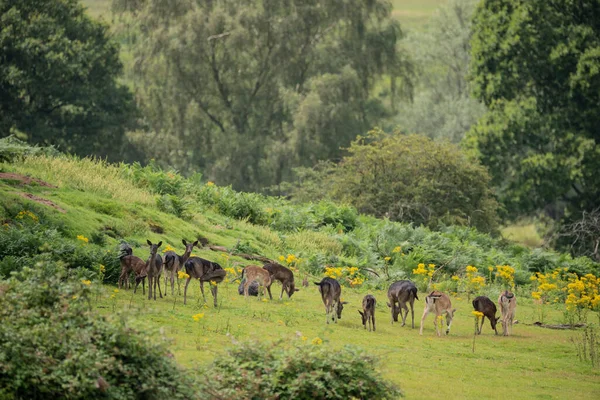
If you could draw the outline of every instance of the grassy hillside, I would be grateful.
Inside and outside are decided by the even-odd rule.
[[[352,343],[382,357],[381,371],[404,390],[408,398],[571,398],[596,398],[600,392],[600,371],[579,360],[573,340],[579,340],[580,332],[545,329],[531,325],[535,322],[565,323],[564,304],[534,305],[529,284],[529,271],[558,265],[586,266],[582,263],[554,253],[536,254],[524,248],[502,247],[499,240],[456,227],[441,233],[361,217],[352,224],[352,215],[340,217],[338,224],[319,226],[319,205],[293,205],[274,199],[245,196],[215,186],[181,178],[177,174],[66,157],[38,155],[0,164],[0,221],[0,251],[13,253],[0,258],[0,273],[4,275],[41,257],[56,257],[72,267],[84,267],[97,292],[95,306],[101,313],[121,312],[140,326],[157,330],[172,341],[171,349],[180,365],[200,369],[237,340],[253,339],[310,342],[317,338],[333,349]],[[204,236],[210,243],[246,253],[257,253],[275,260],[290,253],[299,257],[297,278],[309,275],[311,280],[321,280],[325,266],[357,265],[366,281],[351,288],[344,276],[343,300],[348,302],[338,325],[325,325],[325,311],[315,284],[304,287],[290,300],[278,301],[280,286],[274,283],[275,301],[247,300],[237,294],[237,281],[219,284],[219,305],[214,309],[207,286],[208,305],[201,300],[197,282],[190,284],[187,307],[178,295],[151,301],[138,292],[114,289],[118,265],[115,255],[119,241],[125,239],[134,246],[134,254],[146,259],[148,252],[145,240],[160,241],[181,251],[180,238],[191,239]],[[518,301],[517,320],[512,337],[493,336],[487,321],[481,336],[477,337],[473,353],[473,319],[470,302],[449,277],[454,272],[462,277],[466,263],[485,266],[470,260],[495,256],[510,257],[518,264],[516,275]],[[417,335],[426,287],[420,276],[410,274],[420,261],[442,265],[445,259],[454,271],[435,275],[437,287],[451,293],[457,311],[449,337],[435,337],[432,315],[425,322],[423,336]],[[419,280],[420,300],[415,303],[415,330],[390,323],[386,300],[387,274]],[[230,271],[227,281],[234,280],[239,267],[253,263],[239,257],[205,248],[194,250],[195,254],[218,262]],[[377,297],[377,332],[364,332],[358,313],[363,295],[371,293]],[[490,277],[489,284],[477,291],[495,300],[503,286]],[[185,194],[173,198],[155,191],[168,192],[179,187]],[[586,315],[589,322],[597,324],[597,312]],[[333,216],[340,210],[331,204],[326,214]],[[393,253],[393,246],[402,247],[408,254]],[[98,274],[100,263],[106,266],[105,277]],[[201,313],[203,318],[196,322],[191,316]]]

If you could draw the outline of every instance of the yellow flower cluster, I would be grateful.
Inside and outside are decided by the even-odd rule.
[[[477,291],[486,286],[485,282],[485,278],[481,276],[477,276],[470,279],[470,286],[476,291]]]
[[[82,235],[78,235],[77,238],[79,240],[85,243],[88,243],[89,241],[90,240],[86,237]]]
[[[181,270],[179,271],[178,272],[178,279],[188,279],[190,277],[185,271]]]
[[[197,322],[204,318],[204,313],[200,313],[193,315],[192,318]]]
[[[83,284],[87,286],[91,285],[91,281],[89,280],[84,280],[86,279],[82,280],[81,279],[82,284]]]
[[[321,338],[317,337],[313,339],[312,342],[313,345],[320,345],[324,342],[323,341]]]
[[[359,273],[359,267],[325,267],[325,276],[336,279],[344,277],[347,282],[353,287],[362,285],[365,281],[365,277]]]
[[[568,295],[565,302],[568,311],[572,311],[578,309],[587,309],[598,310],[600,305],[600,295],[599,291],[600,279],[592,274],[587,274],[580,278],[574,274],[570,275],[567,286]]]
[[[298,267],[301,261],[301,259],[297,257],[293,254],[287,254],[287,256],[283,256],[283,255],[279,256],[279,261],[286,264],[293,270],[294,267]]]
[[[29,211],[25,210],[21,211],[17,214],[16,219],[23,219],[27,217],[33,221],[36,222],[40,221],[39,220],[39,218],[33,213]]]
[[[433,276],[433,274],[435,271],[435,265],[433,264],[428,264],[426,269],[426,267],[424,263],[420,263],[419,265],[418,263],[417,269],[413,269],[413,274],[418,275],[425,275],[429,277]]]
[[[168,252],[169,251],[175,251],[175,249],[168,244],[167,244],[165,248],[161,251],[164,253]]]
[[[215,185],[214,182],[210,181],[209,180],[206,184],[206,186],[213,186]]]
[[[392,253],[400,253],[402,250],[403,249],[399,246],[395,247],[392,251]]]
[[[508,265],[501,265],[503,266],[496,265],[496,281],[504,284],[511,287],[513,290],[515,286],[514,279],[515,269]]]
[[[542,302],[547,303],[551,300],[557,300],[561,296],[565,289],[566,283],[562,278],[563,271],[566,274],[566,269],[555,269],[554,271],[546,273],[537,272],[529,278],[534,284],[535,288],[531,295],[534,300],[542,300]]]
[[[470,293],[479,291],[482,288],[486,286],[485,277],[478,275],[478,269],[473,266],[469,265],[465,267],[466,275],[466,283],[468,292]]]
[[[479,319],[483,318],[484,314],[482,312],[476,311],[472,311],[472,315],[473,315],[478,319]]]

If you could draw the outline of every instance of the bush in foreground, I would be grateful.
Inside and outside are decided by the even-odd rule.
[[[319,345],[321,339],[314,339],[318,344],[294,346],[289,347],[280,342],[272,343],[249,342],[239,344],[224,355],[217,358],[209,370],[210,374],[205,380],[210,386],[205,389],[211,396],[219,398],[273,399],[394,399],[403,396],[400,390],[382,378],[380,372],[375,369],[377,363],[375,358],[356,348],[348,346],[338,350]]]

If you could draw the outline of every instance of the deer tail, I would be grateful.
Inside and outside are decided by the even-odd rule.
[[[418,291],[416,287],[413,287],[411,290],[411,291],[413,294],[415,299],[418,300],[419,300],[418,296],[417,295],[417,291]]]

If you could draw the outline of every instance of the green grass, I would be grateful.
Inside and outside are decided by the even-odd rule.
[[[325,325],[324,308],[315,284],[302,289],[289,300],[278,301],[279,285],[272,287],[275,300],[264,303],[255,298],[245,299],[237,294],[237,283],[224,283],[219,286],[219,308],[213,308],[211,296],[206,289],[208,306],[203,306],[198,285],[190,283],[187,306],[182,305],[182,296],[172,297],[170,291],[166,298],[149,301],[140,292],[133,296],[131,291],[120,291],[114,300],[109,299],[113,287],[103,287],[98,307],[102,313],[111,314],[114,309],[130,316],[142,327],[161,330],[172,342],[171,348],[177,361],[186,367],[195,368],[210,362],[216,354],[233,345],[231,341],[247,339],[301,341],[304,335],[308,342],[317,337],[324,340],[324,345],[334,349],[347,344],[357,345],[381,357],[380,369],[385,376],[400,386],[409,398],[434,399],[438,398],[459,399],[502,398],[524,399],[539,398],[565,398],[594,399],[600,392],[600,371],[578,361],[574,345],[569,341],[577,332],[545,329],[528,325],[538,320],[538,311],[530,300],[519,299],[517,314],[518,324],[514,326],[514,335],[510,337],[495,336],[487,321],[482,334],[476,338],[476,348],[473,354],[473,320],[470,303],[465,299],[454,298],[453,303],[457,310],[450,335],[442,337],[435,336],[432,315],[426,320],[423,336],[419,336],[418,329],[423,308],[422,293],[415,305],[416,328],[402,327],[398,324],[391,325],[383,291],[372,292],[378,300],[376,315],[377,332],[368,332],[363,329],[357,310],[366,291],[344,288],[341,295],[348,303],[338,324]],[[548,306],[546,322],[561,322],[561,311]],[[192,315],[204,312],[204,318],[199,322],[193,321]]]
[[[502,228],[501,232],[503,237],[509,240],[526,246],[532,248],[536,248],[540,247],[544,244],[544,240],[540,236],[534,223],[521,223],[517,224],[511,225]]]

